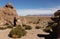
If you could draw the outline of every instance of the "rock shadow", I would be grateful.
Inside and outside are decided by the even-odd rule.
[[[37,34],[38,37],[44,37],[46,39],[57,39],[57,34],[56,33],[52,33],[47,35],[45,34]]]

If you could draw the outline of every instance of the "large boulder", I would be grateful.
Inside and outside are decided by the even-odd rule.
[[[3,25],[7,23],[9,24],[13,24],[14,18],[14,17],[18,17],[18,15],[15,9],[11,3],[7,3],[4,7],[0,7],[0,21],[4,21],[2,22],[0,22],[0,25],[2,23]]]

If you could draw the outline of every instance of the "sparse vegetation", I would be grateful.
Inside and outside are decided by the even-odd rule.
[[[26,31],[27,30],[31,30],[33,28],[30,26],[25,26]]]
[[[8,28],[13,28],[13,25],[9,26],[6,27]]]
[[[6,26],[2,26],[1,28],[0,26],[0,30],[4,30],[8,28]]]
[[[33,28],[31,26],[23,24],[23,26],[25,29],[26,30],[31,30]]]
[[[20,38],[25,35],[26,35],[26,31],[24,29],[23,30],[21,26],[17,26],[17,27],[12,29],[9,34],[9,37],[16,38]]]
[[[28,26],[26,24],[22,24],[23,27]]]
[[[40,26],[36,26],[35,29],[40,29],[41,27]]]

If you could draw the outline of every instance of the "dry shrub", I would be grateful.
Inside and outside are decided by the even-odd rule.
[[[25,35],[26,35],[26,31],[24,29],[23,30],[21,26],[17,26],[17,27],[12,29],[9,34],[9,37],[15,38],[19,38]]]
[[[7,28],[13,28],[13,25],[9,25],[11,26],[7,26]]]
[[[36,26],[35,29],[40,29],[41,27],[40,26]]]
[[[2,26],[1,28],[0,26],[0,30],[4,30],[8,28],[6,26]]]
[[[25,26],[26,31],[27,30],[31,30],[33,28],[30,26]]]
[[[29,25],[23,24],[23,26],[25,29],[26,30],[31,30],[33,28]]]

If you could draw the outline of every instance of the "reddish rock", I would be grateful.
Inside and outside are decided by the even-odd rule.
[[[5,22],[7,23],[13,24],[13,19],[14,19],[14,17],[18,17],[17,13],[15,9],[11,3],[7,3],[4,7],[0,7],[0,19],[1,19],[0,21],[3,19],[3,22],[2,23],[5,24]],[[6,21],[4,22],[4,21]]]

